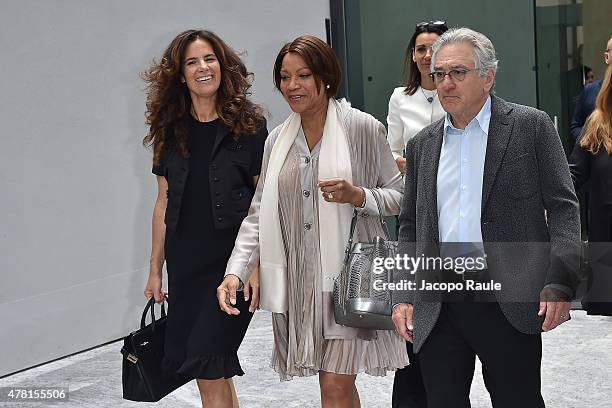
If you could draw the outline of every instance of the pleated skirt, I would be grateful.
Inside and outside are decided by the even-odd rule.
[[[272,313],[274,344],[271,366],[279,375],[281,380],[289,380],[295,376],[310,376],[322,371],[341,374],[357,374],[361,372],[376,376],[384,376],[389,371],[393,371],[409,364],[405,341],[393,331],[360,331],[358,336],[338,336],[338,330],[326,330],[335,326],[331,293],[323,291],[318,220],[318,190],[316,186],[318,167],[318,148],[313,148],[313,152],[303,151],[294,146],[289,152],[279,178],[279,212],[281,231],[287,258],[288,280],[288,311],[284,313]],[[313,169],[304,169],[304,163],[312,164]],[[307,161],[303,158],[310,153]],[[307,222],[309,227],[303,228]]]

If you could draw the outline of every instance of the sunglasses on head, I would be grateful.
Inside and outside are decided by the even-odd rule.
[[[417,23],[415,28],[418,29],[436,28],[439,29],[447,29],[447,26],[445,21],[430,21],[426,22],[423,22]]]

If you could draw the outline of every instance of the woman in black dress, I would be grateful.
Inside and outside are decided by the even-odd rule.
[[[142,75],[148,86],[146,118],[150,129],[143,143],[154,148],[153,173],[157,175],[158,191],[152,222],[152,248],[149,277],[144,292],[146,297],[161,301],[165,293],[162,287],[162,268],[165,260],[168,273],[168,301],[169,305],[164,363],[180,374],[197,380],[202,402],[207,407],[237,407],[231,377],[244,374],[238,361],[237,352],[258,302],[258,276],[245,285],[244,298],[239,299],[238,307],[245,312],[238,317],[229,316],[220,310],[216,298],[216,288],[221,282],[242,219],[246,216],[260,171],[264,144],[267,133],[265,120],[259,107],[247,99],[251,76],[235,52],[216,35],[208,31],[188,30],[178,35],[167,48],[161,60],[155,63]]]
[[[589,198],[589,219],[588,226],[590,249],[589,253],[592,257],[609,248],[612,241],[612,64],[607,70],[600,90],[596,100],[595,109],[587,120],[580,138],[576,144],[569,159],[570,169],[575,188],[580,189],[590,180]],[[595,262],[591,259],[592,275],[589,279],[589,289],[583,301],[583,306],[589,315],[597,315],[612,316],[612,277],[610,273],[612,264],[604,258]]]

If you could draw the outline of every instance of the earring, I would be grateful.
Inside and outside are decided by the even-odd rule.
[[[328,89],[330,89],[330,85],[328,83],[325,88]]]

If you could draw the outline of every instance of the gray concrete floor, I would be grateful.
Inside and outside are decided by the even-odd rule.
[[[612,318],[587,316],[583,311],[572,311],[572,320],[552,332],[543,334],[543,359],[542,372],[544,397],[549,408],[587,408],[612,407]],[[68,402],[25,403],[0,403],[1,407],[56,407],[60,408],[103,407],[125,408],[148,406],[143,403],[136,403],[123,400],[121,396],[121,342],[103,347],[26,371],[0,380],[0,387],[19,386],[52,387],[70,387],[70,398]],[[267,312],[258,312],[254,318],[239,353],[241,362],[246,375],[235,380],[242,407],[294,408],[320,407],[317,377],[299,378],[286,382],[279,382],[278,376],[269,367],[272,339],[270,316]],[[357,381],[363,407],[390,407],[393,373],[386,377],[378,378],[360,374]],[[195,382],[191,382],[168,396],[158,403],[148,405],[159,407],[200,407],[199,396]],[[472,408],[483,408],[491,406],[482,380],[480,367],[478,364],[471,391]]]

